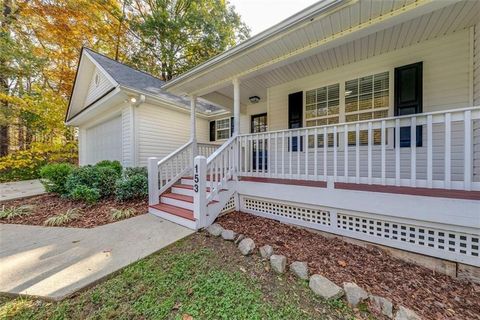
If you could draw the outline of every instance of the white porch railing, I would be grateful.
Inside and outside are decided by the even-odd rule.
[[[231,193],[226,194],[224,199],[220,194],[220,190],[227,187],[229,180],[236,179],[237,165],[237,136],[232,137],[211,155],[207,159],[203,156],[199,156],[195,158],[193,173],[194,185],[194,215],[198,222],[198,227],[202,227],[206,226],[207,218],[207,208],[208,204],[215,200],[219,200],[222,203],[230,199]],[[208,184],[209,189],[206,188]]]
[[[474,170],[480,170],[473,165],[480,160],[480,107],[420,114],[316,127],[242,135],[238,136],[239,175],[290,179],[313,180],[366,184],[469,190],[480,190],[480,183],[478,173],[474,177]],[[409,135],[410,139],[400,139]]]
[[[192,170],[192,166],[194,157],[199,154],[208,156],[216,150],[219,146],[215,144],[203,143],[198,143],[196,144],[190,141],[164,158],[160,160],[158,158],[152,157],[148,159],[149,192],[149,204],[151,205],[159,202],[159,196],[169,188],[183,176]]]
[[[198,153],[198,154],[207,158],[215,152],[221,145],[222,144],[210,143],[197,143]]]

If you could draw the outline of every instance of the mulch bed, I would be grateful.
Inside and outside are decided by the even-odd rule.
[[[233,230],[253,239],[258,247],[268,244],[272,246],[275,253],[285,255],[289,262],[298,261],[306,261],[312,274],[317,273],[325,276],[339,285],[345,282],[354,282],[371,293],[391,299],[396,304],[400,304],[412,309],[425,319],[480,319],[480,285],[457,280],[429,269],[394,258],[378,248],[366,248],[354,245],[337,238],[327,238],[319,234],[272,220],[238,212],[234,212],[218,218],[218,222],[222,227]]]
[[[27,198],[0,202],[0,207],[4,205],[8,208],[14,206],[16,207],[25,205],[32,206],[32,213],[28,215],[16,217],[11,219],[0,219],[0,223],[7,224],[42,225],[48,218],[58,214],[65,213],[68,209],[79,208],[82,212],[80,218],[61,226],[64,227],[90,228],[114,222],[111,218],[111,208],[124,210],[130,208],[135,210],[135,215],[143,214],[148,211],[148,199],[131,200],[124,202],[118,202],[113,199],[102,200],[96,204],[90,205],[82,202],[69,200],[54,194],[46,194]]]

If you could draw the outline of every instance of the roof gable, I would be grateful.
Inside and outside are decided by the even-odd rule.
[[[128,89],[163,100],[164,101],[188,109],[190,108],[190,101],[188,97],[181,97],[165,91],[161,88],[165,82],[147,73],[138,70],[84,47],[81,52],[73,89],[66,117],[67,122],[84,110],[98,101],[117,87]],[[197,106],[200,112],[211,114],[225,110],[221,107],[213,104],[203,99],[199,99]]]
[[[100,99],[119,84],[107,73],[102,68],[97,62],[82,49],[73,87],[66,116],[66,121],[71,120],[74,116],[78,114]]]

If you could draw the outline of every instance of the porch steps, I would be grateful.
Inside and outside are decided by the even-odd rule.
[[[150,205],[150,212],[155,215],[160,217],[196,230],[196,224],[197,222],[194,216],[193,197],[194,193],[193,188],[193,179],[188,177],[183,177],[168,190],[161,195],[158,204]],[[219,202],[215,200],[211,200],[208,205],[212,205]],[[211,191],[208,186],[206,189],[207,193]]]

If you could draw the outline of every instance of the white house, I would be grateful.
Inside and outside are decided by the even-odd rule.
[[[147,158],[153,156],[163,158],[190,140],[191,117],[189,100],[166,92],[160,88],[164,82],[146,73],[134,69],[86,48],[82,48],[74,85],[66,117],[66,124],[79,128],[79,165],[92,164],[102,160],[119,160],[124,166],[146,166]],[[209,142],[209,123],[225,119],[230,123],[229,110],[204,100],[197,102],[196,115],[197,137],[200,142]],[[210,143],[199,144],[203,152],[211,152],[215,146]],[[219,130],[219,134],[226,134]]]
[[[460,271],[467,266],[480,267],[480,55],[480,1],[456,0],[399,0],[385,1],[363,0],[325,0],[311,6],[280,23],[164,84],[161,91],[180,96],[189,96],[193,107],[201,99],[226,107],[233,119],[233,135],[228,134],[229,120],[215,122],[216,137],[230,138],[208,158],[199,155],[197,142],[206,138],[198,131],[184,147],[167,156],[149,159],[150,212],[197,230],[211,224],[225,207],[331,233],[456,262]],[[192,117],[198,128],[206,126],[202,117]]]

